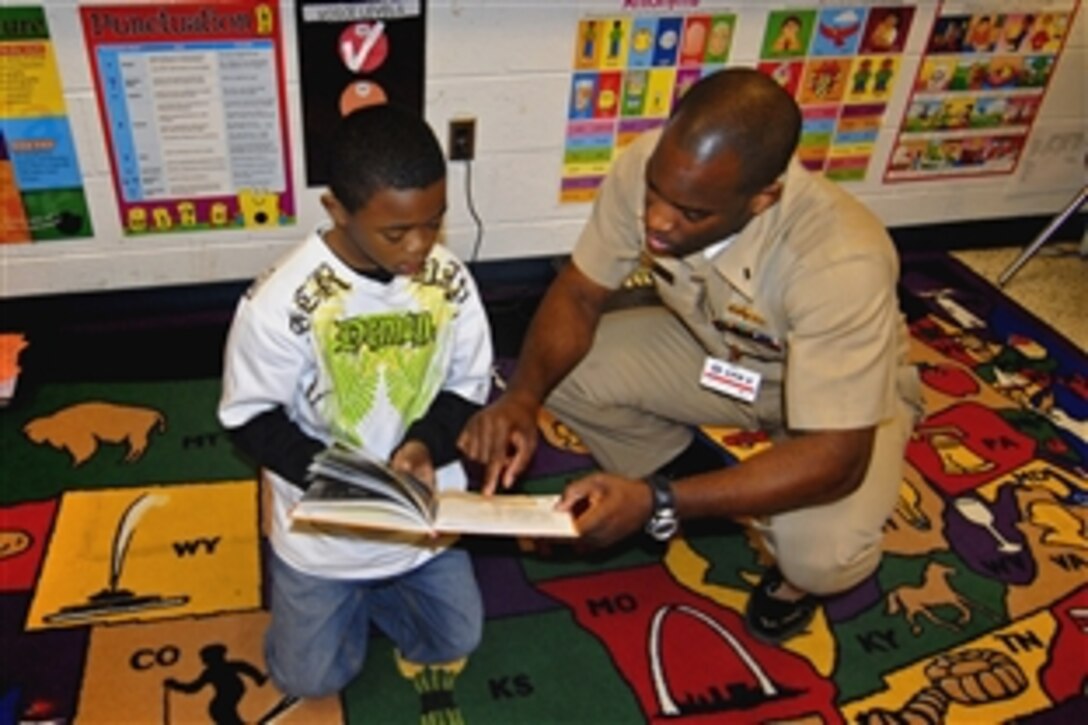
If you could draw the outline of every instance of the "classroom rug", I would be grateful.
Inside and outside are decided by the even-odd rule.
[[[465,723],[722,723],[813,722],[903,723],[1088,723],[1088,365],[1085,354],[945,253],[904,254],[901,297],[925,388],[927,412],[908,444],[899,501],[886,527],[886,555],[878,572],[854,589],[827,600],[807,632],[778,647],[752,638],[742,626],[745,601],[767,563],[742,526],[729,522],[698,522],[664,546],[639,535],[603,552],[532,540],[466,537],[487,608],[484,640],[456,681],[455,703]],[[205,374],[164,378],[161,370],[80,377],[80,354],[70,356],[71,373],[36,382],[0,412],[0,725],[19,722],[152,723],[440,723],[430,710],[435,694],[400,676],[388,640],[374,633],[365,669],[339,696],[307,701],[287,697],[264,678],[261,638],[266,623],[261,492],[253,467],[236,455],[215,423],[219,381]],[[576,437],[555,418],[541,416],[543,442],[522,485],[529,492],[552,492],[593,467]],[[760,432],[706,428],[699,434],[737,462],[771,445]],[[517,361],[502,358],[494,369],[498,390]],[[126,344],[141,346],[139,330]]]

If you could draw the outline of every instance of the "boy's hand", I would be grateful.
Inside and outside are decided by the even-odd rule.
[[[408,473],[433,488],[435,487],[435,471],[429,450],[423,443],[417,440],[409,440],[402,443],[394,453],[390,461],[390,467],[395,470]]]

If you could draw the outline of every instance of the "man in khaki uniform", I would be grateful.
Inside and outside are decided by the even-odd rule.
[[[792,98],[768,77],[750,69],[726,69],[693,85],[662,132],[644,135],[620,156],[600,190],[593,212],[568,264],[547,292],[531,325],[517,370],[503,396],[469,422],[459,442],[466,455],[487,464],[485,491],[512,485],[536,447],[535,415],[542,402],[580,436],[604,470],[568,485],[561,506],[582,510],[577,521],[585,541],[604,546],[643,527],[659,540],[671,537],[679,519],[702,517],[751,518],[777,562],[753,593],[747,613],[748,625],[758,636],[777,641],[802,631],[816,611],[817,596],[841,592],[869,576],[879,565],[883,524],[898,496],[904,447],[918,409],[918,376],[906,360],[907,334],[895,295],[899,261],[881,222],[840,188],[790,162],[800,131],[800,112]],[[659,473],[688,451],[699,423],[766,430],[776,441],[772,448],[737,465],[670,480]],[[601,314],[610,295],[639,264],[649,264],[663,305]]]

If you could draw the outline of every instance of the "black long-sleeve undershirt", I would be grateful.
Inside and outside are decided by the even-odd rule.
[[[242,452],[260,465],[268,468],[304,491],[308,486],[307,470],[314,456],[327,447],[324,443],[307,435],[288,418],[282,406],[278,406],[251,419],[242,426],[227,430],[230,439]],[[443,391],[434,400],[425,415],[410,425],[403,440],[418,440],[427,447],[436,468],[455,460],[458,456],[456,440],[467,421],[481,406],[469,401],[454,393]]]
[[[456,460],[460,456],[455,442],[471,416],[481,408],[479,404],[469,401],[454,393],[443,391],[436,396],[426,414],[411,424],[405,434],[404,440],[417,440],[423,443],[430,453],[433,464],[436,468]]]
[[[324,443],[307,435],[288,418],[283,406],[278,406],[251,419],[239,427],[227,430],[229,437],[236,447],[258,464],[271,470],[293,484],[303,489],[308,488],[307,470],[314,456],[327,447]]]

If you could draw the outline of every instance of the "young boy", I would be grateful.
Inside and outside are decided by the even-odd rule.
[[[220,419],[238,448],[258,462],[271,493],[271,623],[266,639],[266,659],[271,678],[288,695],[313,698],[339,691],[362,669],[372,622],[393,640],[401,673],[420,676],[416,687],[448,690],[428,695],[423,706],[452,709],[452,679],[479,642],[482,628],[482,603],[467,553],[444,540],[376,538],[329,530],[293,529],[288,513],[307,485],[306,470],[314,455],[339,439],[363,447],[440,489],[466,487],[466,475],[456,459],[455,441],[466,419],[486,400],[492,356],[489,326],[475,285],[464,265],[436,241],[446,210],[446,162],[432,131],[419,117],[389,104],[358,110],[347,117],[331,140],[330,188],[320,199],[333,223],[319,228],[253,285],[239,304],[227,343]]]

